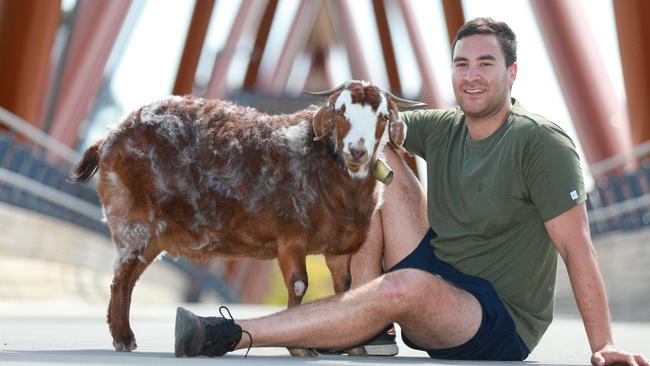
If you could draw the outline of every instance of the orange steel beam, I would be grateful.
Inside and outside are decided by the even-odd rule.
[[[207,86],[205,97],[210,98],[224,98],[227,93],[227,77],[230,66],[246,23],[251,15],[254,14],[254,0],[242,0],[240,7],[226,41],[222,49],[217,54],[210,79]]]
[[[556,73],[588,162],[592,164],[629,149],[632,145],[626,123],[619,123],[623,117],[623,108],[617,101],[613,88],[604,71],[604,67],[590,33],[584,30],[589,28],[577,2],[560,0],[530,0]]]
[[[347,0],[331,0],[326,2],[327,5],[331,6],[333,18],[337,23],[337,30],[341,29],[341,33],[337,32],[338,37],[343,39],[347,53],[353,80],[356,79],[371,81],[371,78],[364,55],[362,47],[357,34]]]
[[[393,45],[390,33],[390,27],[387,16],[384,0],[373,0],[372,2],[380,40],[390,89],[395,93],[401,93],[401,84]]]
[[[61,10],[59,1],[26,0],[22,1],[8,0],[0,0],[0,105],[34,125],[40,126],[44,108],[44,100],[50,73],[49,65],[51,52],[60,19]]]
[[[327,49],[318,48],[313,50],[311,60],[310,69],[304,86],[304,90],[324,90],[332,85],[332,79],[329,71],[327,59]]]
[[[252,265],[249,269],[248,275],[245,279],[240,296],[241,301],[245,303],[262,303],[268,292],[268,290],[271,284],[270,275],[274,262],[270,260],[261,260],[249,259]]]
[[[445,17],[448,35],[449,42],[450,46],[452,45],[458,30],[465,22],[464,18],[464,14],[462,4],[460,0],[442,0],[442,3]]]
[[[422,84],[421,97],[425,103],[432,107],[442,107],[442,100],[436,86],[435,76],[431,67],[431,63],[425,51],[424,44],[420,30],[416,26],[416,20],[413,11],[409,2],[405,0],[400,0],[399,2],[412,46],[421,76],[422,80]]]
[[[249,298],[244,298],[247,291],[247,287],[246,285],[252,275],[254,276],[253,270],[256,260],[251,258],[231,258],[226,261],[226,271],[225,276],[226,280],[230,286],[239,296],[241,302],[250,302]]]
[[[77,16],[79,7],[75,4],[69,13],[62,17],[59,27],[59,33],[64,32],[67,36],[64,42],[58,42],[63,44],[58,47],[61,50],[57,50],[51,55],[50,76],[47,89],[44,98],[45,105],[41,125],[42,132],[50,133],[53,116],[61,87],[63,76],[71,42],[70,34],[73,30],[75,20]]]
[[[79,127],[87,116],[103,79],[103,71],[121,27],[130,7],[131,0],[115,0],[113,1],[81,1],[78,5],[78,12],[71,36],[69,52],[63,75],[61,90],[57,102],[50,134],[55,138],[73,148],[77,140]]]
[[[632,139],[634,145],[650,140],[650,72],[647,67],[647,61],[650,57],[650,30],[647,25],[647,17],[650,12],[650,2],[643,0],[612,0],[616,21],[621,60],[627,98],[627,105]]]
[[[195,5],[182,56],[179,65],[173,89],[173,95],[180,95],[191,94],[193,90],[195,75],[201,53],[209,26],[215,4],[215,0],[196,0]]]
[[[283,93],[289,77],[293,63],[301,50],[306,44],[314,24],[317,18],[318,11],[322,9],[322,1],[318,0],[301,0],[286,38],[281,52],[272,73],[260,75],[259,82],[259,88],[265,92],[270,93]]]
[[[253,90],[257,81],[258,74],[261,61],[267,42],[273,20],[278,4],[278,0],[269,0],[266,7],[260,23],[255,41],[253,50],[246,73],[244,82],[243,89],[248,90]]]

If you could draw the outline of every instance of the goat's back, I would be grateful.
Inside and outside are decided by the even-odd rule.
[[[162,233],[184,233],[180,241],[191,241],[195,248],[214,248],[224,253],[264,257],[275,257],[274,243],[280,235],[307,239],[311,235],[325,245],[341,228],[339,224],[348,218],[349,226],[364,226],[374,208],[374,184],[361,185],[343,176],[325,143],[314,143],[310,120],[316,110],[310,109],[290,115],[271,116],[227,102],[186,97],[169,99],[138,109],[108,135],[100,149],[100,179],[98,188],[110,226],[112,217],[134,217]],[[260,243],[268,243],[268,251],[253,253],[246,246],[260,247]],[[362,217],[359,223],[359,200],[365,200]],[[324,229],[337,227],[326,234]]]

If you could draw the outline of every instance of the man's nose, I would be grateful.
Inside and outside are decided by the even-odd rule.
[[[469,67],[465,73],[464,78],[467,81],[471,82],[475,81],[479,79],[480,75],[476,69],[472,67]]]

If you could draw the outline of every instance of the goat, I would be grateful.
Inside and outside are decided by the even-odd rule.
[[[402,145],[406,128],[398,114],[397,106],[415,106],[421,103],[400,99],[378,87],[363,81],[351,81],[329,90],[311,94],[329,97],[327,103],[319,108],[313,106],[288,115],[269,115],[227,101],[202,99],[190,96],[169,98],[143,107],[133,112],[120,124],[86,150],[71,176],[73,182],[86,182],[99,170],[97,189],[117,252],[107,318],[115,350],[130,351],[138,347],[129,320],[129,307],[135,282],[150,263],[164,251],[175,257],[202,260],[215,256],[240,256],[268,259],[277,257],[289,294],[288,307],[300,304],[308,285],[305,258],[308,254],[324,254],[337,293],[348,289],[350,282],[350,257],[365,241],[372,215],[377,210],[382,190],[372,174],[378,154],[386,143]],[[309,355],[309,350],[289,349],[293,355]]]

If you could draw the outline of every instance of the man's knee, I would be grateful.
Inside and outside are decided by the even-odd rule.
[[[435,292],[438,285],[436,282],[441,281],[429,273],[418,269],[406,268],[387,273],[383,277],[379,288],[382,298],[391,303],[396,307],[405,306],[412,306],[422,301],[431,301],[432,297],[430,295]]]

